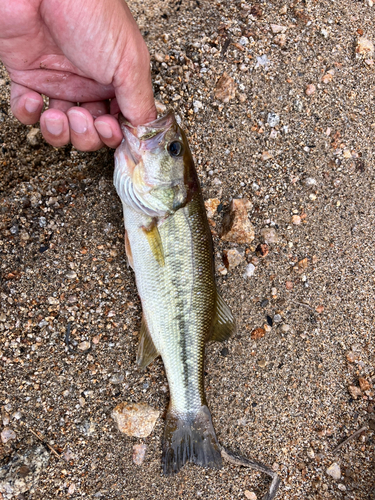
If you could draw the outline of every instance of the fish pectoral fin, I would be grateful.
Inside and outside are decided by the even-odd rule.
[[[128,261],[128,263],[134,270],[133,259],[129,240],[126,229],[125,232],[125,250]]]
[[[164,266],[164,256],[163,247],[159,231],[156,225],[152,225],[150,229],[144,227],[142,228],[145,234],[150,247],[155,258],[160,266]]]
[[[222,342],[226,340],[231,337],[231,335],[235,333],[236,329],[236,323],[230,308],[219,294],[217,294],[216,310],[210,334],[207,338],[207,341],[217,341]]]
[[[137,358],[136,360],[138,365],[142,368],[146,367],[160,354],[155,347],[147,326],[144,316],[143,315],[141,325],[139,345],[138,347]]]

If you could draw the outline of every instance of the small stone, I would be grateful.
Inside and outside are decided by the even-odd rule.
[[[309,84],[306,86],[305,93],[305,94],[309,96],[314,94],[316,91],[316,86],[313,84]]]
[[[268,125],[272,128],[276,127],[280,122],[280,118],[279,115],[273,112],[269,112],[271,113],[268,113],[267,120]]]
[[[287,39],[286,34],[282,33],[280,33],[274,37],[273,42],[277,45],[281,47],[284,47],[286,44]]]
[[[223,259],[224,263],[228,270],[230,270],[236,267],[242,262],[243,258],[243,256],[235,249],[230,249],[228,250],[224,250],[223,255],[224,253]]]
[[[358,361],[359,359],[359,355],[353,352],[354,351],[349,351],[346,355],[346,357],[347,361],[353,363]]]
[[[281,15],[285,15],[287,13],[287,9],[288,9],[287,5],[282,6],[279,10],[279,12]]]
[[[324,310],[324,306],[322,305],[318,305],[315,309],[318,314],[321,314]]]
[[[283,324],[280,329],[282,329],[280,330],[284,333],[287,333],[290,329],[290,325],[286,324]]]
[[[247,211],[252,208],[252,204],[247,199],[243,198],[244,199],[233,199],[228,212],[224,217],[221,235],[222,240],[237,243],[251,243],[254,238],[254,229],[248,217]]]
[[[330,83],[333,79],[333,74],[332,74],[329,72],[328,72],[324,75],[323,76],[321,80],[323,84],[324,82],[325,84]]]
[[[273,228],[263,228],[261,231],[261,236],[265,243],[270,244],[274,244],[278,243],[279,239],[276,230]]]
[[[32,146],[37,146],[40,144],[40,140],[41,136],[40,129],[36,128],[31,128],[26,137],[28,143]]]
[[[370,57],[374,54],[374,43],[370,40],[365,37],[360,37],[357,42],[357,46],[356,47],[355,52],[361,56]]]
[[[85,351],[89,349],[91,345],[90,342],[86,341],[82,341],[84,342],[79,343],[77,347],[79,350],[84,351]]]
[[[293,104],[294,109],[295,111],[300,113],[301,111],[302,113],[303,107],[303,103],[298,99],[296,99]]]
[[[356,386],[350,385],[349,387],[348,385],[348,390],[352,398],[356,400],[358,397],[362,396],[362,392],[360,388]]]
[[[217,208],[220,204],[220,200],[216,198],[212,198],[214,199],[209,199],[204,202],[208,218],[212,219],[217,211]]]
[[[271,29],[272,33],[276,34],[281,33],[285,33],[287,29],[287,27],[280,25],[274,24],[270,24]]]
[[[133,463],[137,465],[141,465],[144,461],[147,448],[148,447],[144,444],[137,444],[133,446],[133,456],[132,454]]]
[[[165,114],[167,109],[166,105],[165,105],[161,102],[159,100],[155,99],[155,106],[158,114],[163,115]]]
[[[251,263],[247,265],[246,268],[245,272],[243,276],[244,278],[248,278],[254,275],[255,271],[256,268],[255,268],[254,264]]]
[[[69,495],[71,495],[75,493],[76,489],[76,485],[73,483],[72,482],[69,486],[68,491],[67,491]]]
[[[371,386],[368,380],[364,379],[366,378],[359,377],[358,381],[360,386],[361,391],[363,392],[371,390]]]
[[[270,152],[266,151],[263,152],[261,157],[262,161],[266,161],[272,159],[272,154]]]
[[[72,271],[68,271],[65,276],[69,279],[73,279],[77,278],[77,276],[76,272]]]
[[[266,332],[264,328],[260,327],[259,327],[255,329],[251,332],[251,339],[256,340],[260,339],[260,338],[264,337],[264,336]]]
[[[221,356],[226,357],[228,356],[229,352],[228,348],[226,347],[224,347],[220,352]]]
[[[237,92],[236,95],[237,95],[237,99],[242,103],[246,101],[247,99],[247,95],[245,93],[241,93]]]
[[[250,490],[245,490],[244,494],[246,498],[246,499],[251,500],[257,500],[257,497],[255,493],[253,492],[248,491]]]
[[[341,491],[346,491],[346,486],[344,484],[340,483],[339,485],[338,483],[338,489]]]
[[[225,71],[217,82],[214,90],[215,98],[225,103],[229,102],[230,100],[234,99],[237,86],[233,78],[231,78]]]
[[[223,265],[219,265],[217,269],[220,274],[222,275],[226,275],[228,272],[227,268]]]
[[[1,433],[1,440],[4,444],[8,442],[9,441],[16,439],[16,435],[14,431],[12,429],[5,427]]]
[[[292,224],[296,225],[300,225],[301,223],[301,217],[297,215],[293,215],[291,220]]]
[[[269,246],[265,243],[260,243],[256,248],[256,254],[260,257],[264,258],[268,255],[269,251]]]
[[[154,56],[156,61],[160,63],[164,62],[165,58],[165,55],[161,53],[157,52],[155,52]]]
[[[341,478],[341,472],[340,467],[337,463],[333,463],[330,465],[331,466],[327,468],[326,473],[334,479],[337,480]]]
[[[292,290],[294,286],[292,282],[290,281],[286,281],[285,286],[287,290]]]
[[[282,318],[280,314],[275,314],[273,318],[274,323],[280,323],[282,320]]]
[[[262,368],[266,367],[267,363],[266,359],[265,358],[261,358],[259,359],[257,364]]]
[[[317,185],[317,183],[316,179],[309,177],[307,177],[302,181],[305,186],[307,187],[311,187]]]
[[[129,436],[141,437],[142,438],[147,437],[151,433],[160,414],[161,413],[157,410],[144,403],[131,403],[123,402],[116,406],[111,415],[118,427],[119,431]]]

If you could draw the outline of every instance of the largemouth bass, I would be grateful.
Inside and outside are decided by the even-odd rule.
[[[215,283],[212,240],[198,179],[186,136],[175,120],[173,111],[145,126],[134,127],[120,118],[124,139],[115,154],[114,184],[123,204],[126,254],[135,274],[137,287],[141,300],[143,312],[137,361],[144,368],[160,354],[164,363],[170,391],[170,399],[164,432],[162,461],[164,473],[169,474],[178,471],[188,460],[205,467],[220,468],[222,463],[221,455],[204,392],[203,375],[205,342],[212,340],[224,341],[233,333],[235,326],[233,315],[219,294]]]

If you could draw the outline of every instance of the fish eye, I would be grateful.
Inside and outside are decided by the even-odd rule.
[[[169,144],[168,149],[170,156],[174,157],[178,157],[182,155],[183,153],[183,145],[178,141],[174,141]]]

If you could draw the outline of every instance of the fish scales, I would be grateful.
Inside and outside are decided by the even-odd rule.
[[[226,340],[234,331],[235,323],[230,310],[217,292],[214,273],[212,240],[198,180],[186,137],[175,121],[172,112],[145,126],[134,127],[122,120],[124,139],[115,154],[114,184],[123,203],[126,250],[130,264],[135,272],[137,287],[142,303],[143,314],[137,362],[146,367],[157,355],[161,355],[165,368],[170,390],[170,400],[164,433],[162,463],[165,474],[176,472],[188,461],[210,467],[221,467],[221,455],[204,394],[203,372],[205,341],[210,340]]]

